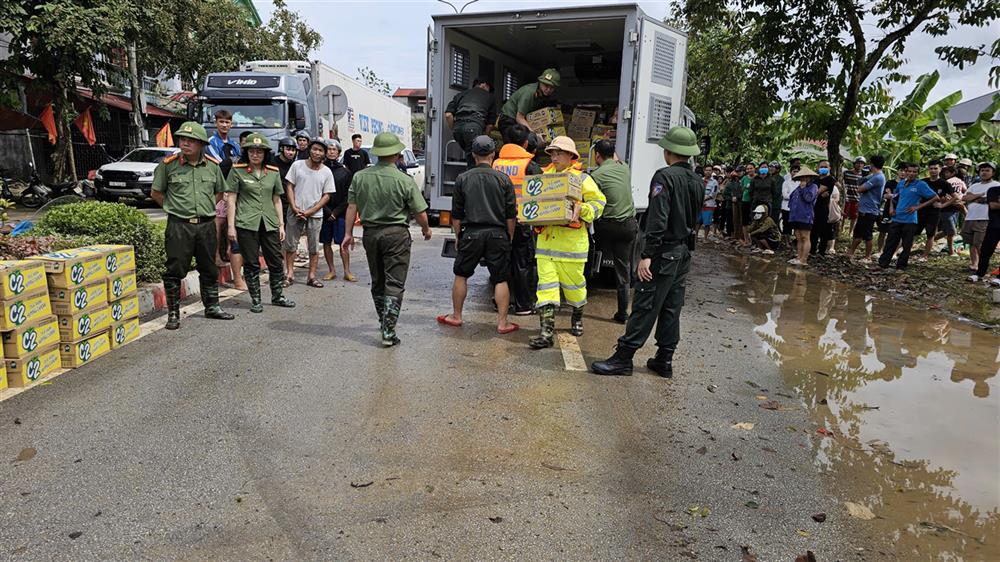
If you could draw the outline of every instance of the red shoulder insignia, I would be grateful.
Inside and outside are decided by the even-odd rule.
[[[175,153],[167,157],[162,160],[162,163],[167,164],[176,160],[178,159],[179,153]]]
[[[277,166],[271,165],[267,165],[266,164],[265,169],[275,171],[279,171],[280,173],[280,169]]]
[[[220,161],[211,156],[208,155],[204,155],[204,158],[210,162],[211,162],[217,165],[221,162]]]
[[[237,163],[233,165],[233,168],[247,168],[249,164],[245,163]]]

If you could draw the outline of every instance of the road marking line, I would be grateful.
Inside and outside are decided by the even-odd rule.
[[[572,371],[587,371],[588,369],[586,362],[582,354],[577,338],[569,333],[563,332],[557,332],[557,337],[564,361],[565,370]]]
[[[0,403],[23,392],[39,386],[48,384],[55,378],[74,369],[60,368],[46,377],[23,387],[11,387],[0,390]],[[166,315],[163,316],[141,323],[139,334],[131,343],[165,328]],[[180,309],[182,319],[204,308],[200,301],[185,306]],[[225,289],[220,292],[220,302],[228,300],[242,293],[235,289]]]

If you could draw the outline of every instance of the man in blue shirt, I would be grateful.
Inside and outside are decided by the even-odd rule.
[[[878,260],[879,266],[883,269],[887,269],[893,256],[901,245],[902,249],[896,263],[897,270],[903,271],[907,265],[914,238],[918,230],[917,212],[922,208],[933,204],[939,200],[938,195],[923,181],[917,179],[919,165],[906,163],[899,166],[906,170],[906,179],[897,185],[898,200],[883,252]],[[927,200],[921,203],[922,197]]]
[[[227,168],[231,167],[231,163],[238,161],[241,153],[239,144],[235,139],[230,139],[228,135],[232,128],[232,113],[224,109],[220,109],[214,114],[216,128],[216,132],[211,137],[205,151],[207,155],[215,159],[221,163],[228,160],[230,164]],[[224,175],[228,175],[228,169],[224,169]]]
[[[884,165],[884,157],[880,155],[871,156],[871,173],[863,179],[861,184],[857,189],[859,196],[859,214],[853,230],[853,239],[848,254],[848,258],[853,258],[855,251],[863,240],[865,243],[865,256],[862,260],[863,264],[870,262],[873,249],[873,237],[875,225],[878,220],[886,181],[882,169]]]

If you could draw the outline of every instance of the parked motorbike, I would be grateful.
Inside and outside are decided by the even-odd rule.
[[[28,183],[8,177],[5,171],[3,173],[2,186],[0,186],[0,196],[6,199],[26,208],[38,208],[55,199],[68,196],[82,200],[85,196],[85,188],[72,181],[49,185],[44,184],[38,175],[33,166]]]

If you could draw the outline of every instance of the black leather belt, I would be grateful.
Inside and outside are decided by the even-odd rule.
[[[212,221],[214,221],[216,217],[214,216],[205,216],[201,217],[185,218],[179,217],[175,215],[168,215],[168,220],[176,222],[186,223],[193,224],[200,224]]]

